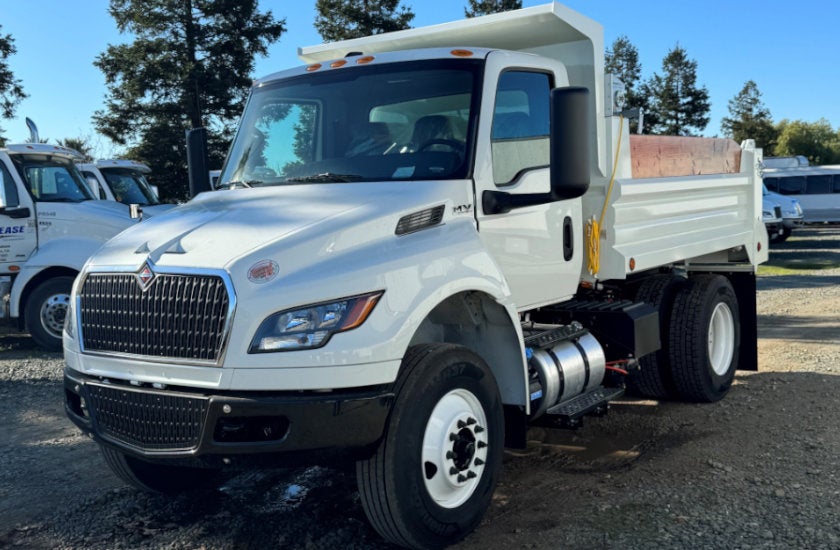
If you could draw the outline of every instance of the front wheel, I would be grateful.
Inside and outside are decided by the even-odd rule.
[[[50,279],[37,286],[28,298],[25,308],[26,327],[36,344],[49,351],[60,351],[62,346],[62,332],[69,307],[73,278],[68,276],[63,276]]]
[[[357,478],[361,499],[366,515],[382,537],[395,544],[415,548],[440,548],[461,540],[479,524],[490,503],[501,467],[504,437],[502,405],[495,379],[487,364],[477,355],[464,347],[445,344],[412,346],[405,356],[396,385],[396,398],[383,439],[372,457],[357,463]]]

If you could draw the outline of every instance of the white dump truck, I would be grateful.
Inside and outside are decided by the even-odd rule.
[[[71,419],[100,445],[107,462],[120,478],[144,490],[175,492],[213,482],[220,468],[270,457],[270,463],[355,460],[361,503],[374,528],[387,540],[406,547],[432,548],[458,541],[479,524],[499,478],[504,446],[523,447],[529,425],[576,427],[587,414],[600,414],[623,392],[706,403],[725,397],[737,369],[756,369],[755,271],[767,257],[767,235],[762,223],[760,150],[726,140],[628,136],[620,83],[604,75],[602,27],[557,3],[506,13],[302,49],[304,65],[256,81],[215,192],[202,193],[178,210],[179,215],[153,218],[111,240],[92,257],[76,280],[64,337],[66,410]]]
[[[84,177],[94,196],[102,200],[112,200],[128,205],[136,204],[141,208],[144,215],[149,216],[161,213],[174,208],[174,204],[162,203],[159,198],[157,189],[150,184],[146,176],[151,173],[151,169],[143,163],[137,161],[125,159],[108,159],[89,163],[79,164],[78,167]]]
[[[61,349],[62,333],[73,280],[89,256],[107,240],[137,221],[129,218],[129,209],[123,204],[95,201],[74,163],[82,158],[75,150],[35,142],[8,146],[0,151],[0,320],[11,320],[27,330],[41,347],[56,351]]]

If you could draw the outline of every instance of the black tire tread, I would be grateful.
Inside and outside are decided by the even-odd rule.
[[[62,347],[62,341],[61,336],[57,339],[43,329],[41,325],[39,299],[42,293],[47,289],[53,287],[57,289],[66,289],[68,295],[71,292],[74,279],[69,276],[59,276],[40,283],[29,296],[25,308],[25,322],[27,330],[30,334],[37,345],[48,351],[61,351]],[[46,293],[49,294],[55,292],[55,289]]]
[[[712,391],[708,388],[705,378],[709,368],[706,350],[708,334],[708,317],[699,313],[704,311],[713,295],[721,288],[726,289],[734,296],[734,292],[726,278],[720,275],[708,274],[694,276],[690,279],[689,284],[680,291],[675,298],[669,338],[673,380],[678,393],[683,400],[693,402],[713,402],[722,398],[728,390],[728,384],[718,392]],[[737,365],[737,347],[736,345],[732,371]],[[732,312],[737,320],[737,310]]]
[[[418,540],[411,526],[400,514],[396,500],[397,496],[392,489],[390,476],[392,467],[387,460],[391,447],[401,443],[395,439],[391,440],[392,434],[386,433],[376,452],[370,458],[358,461],[356,465],[357,481],[360,497],[365,512],[372,526],[386,540],[400,546],[412,548],[430,548],[443,547],[438,543],[432,543],[427,540]],[[431,354],[438,356],[450,353],[461,353],[465,352],[475,355],[468,349],[458,345],[434,343],[413,346],[405,353],[394,389],[398,402],[390,414],[394,415],[399,405],[399,395],[412,395],[416,386],[425,382],[426,378],[415,373],[424,363]],[[457,537],[467,536],[468,532],[460,532]]]
[[[369,520],[374,528],[382,537],[395,544],[407,547],[413,546],[407,532],[407,528],[394,511],[390,505],[385,484],[385,462],[383,453],[375,453],[370,459],[357,461],[357,475],[360,497]],[[423,344],[410,347],[404,357],[401,367],[401,371],[394,389],[396,395],[400,395],[411,374],[428,354],[437,349],[441,345],[433,344]]]
[[[661,349],[639,359],[639,369],[630,372],[627,378],[627,389],[631,394],[658,399],[673,399],[676,395],[676,390],[671,374],[671,367],[669,358],[668,345],[671,311],[675,293],[686,283],[684,278],[670,274],[659,274],[651,277],[642,283],[636,294],[636,301],[648,303],[657,309],[659,316]]]

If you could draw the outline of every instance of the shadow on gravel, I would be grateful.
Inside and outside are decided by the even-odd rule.
[[[798,288],[818,288],[831,287],[840,285],[840,276],[822,276],[818,271],[808,276],[798,275],[787,275],[761,276],[757,278],[757,290],[763,290],[791,289]]]
[[[758,315],[758,334],[760,338],[779,339],[802,342],[819,343],[832,343],[840,345],[840,319],[835,318],[828,324],[825,316],[815,317],[785,316],[778,315]]]

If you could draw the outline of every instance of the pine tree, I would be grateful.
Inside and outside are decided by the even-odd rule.
[[[120,31],[133,35],[133,43],[110,45],[94,62],[104,73],[108,90],[105,109],[95,112],[94,121],[98,131],[118,144],[128,146],[128,155],[148,163],[156,173],[156,180],[167,197],[185,197],[187,193],[185,142],[185,129],[204,126],[208,128],[211,166],[220,165],[251,84],[255,55],[266,55],[268,45],[277,40],[285,29],[283,20],[275,20],[270,11],[259,12],[256,0],[110,0],[109,11]]]
[[[401,0],[316,0],[317,14],[314,25],[324,41],[331,42],[408,29],[415,14],[410,9],[404,6],[397,8]]]
[[[469,7],[465,9],[465,17],[470,18],[522,8],[522,0],[468,0]]]
[[[663,75],[656,73],[641,86],[641,96],[649,103],[645,112],[645,132],[668,135],[693,135],[692,130],[700,132],[708,125],[710,106],[707,87],[697,85],[697,62],[688,58],[686,50],[677,45],[664,57],[662,67]]]
[[[15,79],[14,75],[8,65],[7,58],[16,53],[16,49],[14,45],[14,41],[11,35],[4,35],[0,34],[0,118],[8,119],[13,117],[16,108],[20,101],[27,97],[24,91],[20,80]],[[4,145],[5,141],[2,127],[0,127],[0,146]]]
[[[769,110],[765,107],[761,100],[761,94],[755,81],[749,80],[745,84],[741,91],[733,98],[728,103],[729,116],[722,119],[721,124],[721,129],[724,135],[730,137],[739,143],[746,139],[754,139],[757,146],[762,147],[765,155],[769,156],[773,154],[773,149],[778,136],[778,132],[772,121]]]

